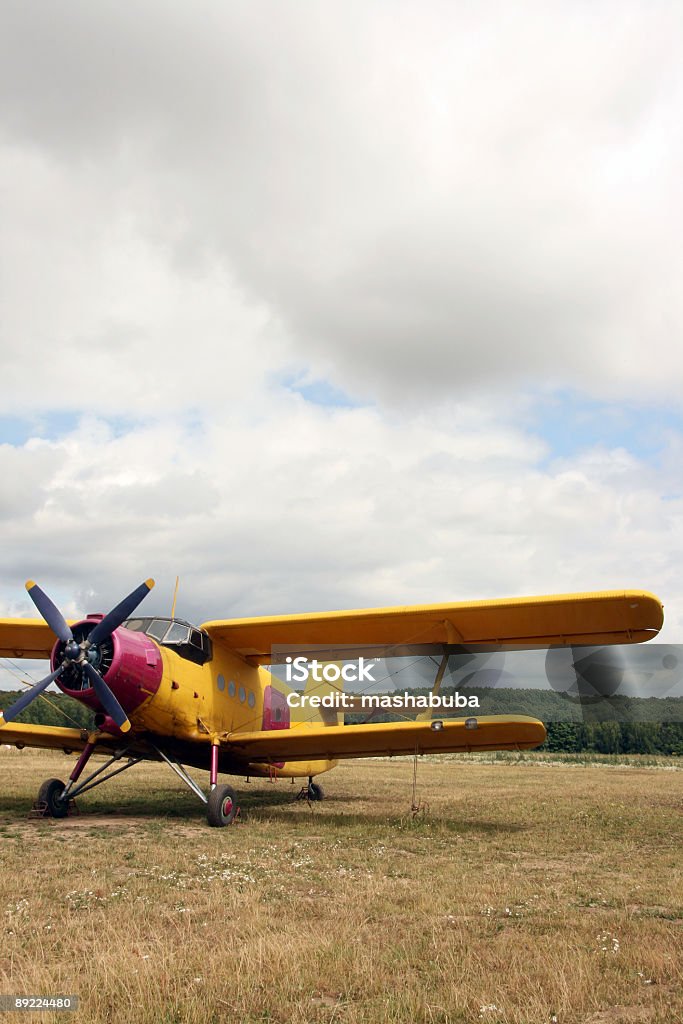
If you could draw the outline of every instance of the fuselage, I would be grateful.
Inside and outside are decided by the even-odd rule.
[[[110,645],[102,654],[99,670],[129,717],[135,737],[153,743],[185,764],[208,768],[212,742],[220,737],[219,768],[225,773],[261,776],[308,777],[328,770],[338,762],[326,760],[268,764],[240,761],[230,754],[230,734],[323,725],[319,713],[291,710],[286,699],[292,688],[262,666],[252,665],[223,645],[210,642],[206,634],[179,620],[131,620],[132,629],[122,626],[112,634]],[[63,691],[95,710],[97,727],[115,735],[118,729],[99,706],[95,692],[65,672],[57,683]],[[150,635],[141,628],[151,622],[161,636],[161,623],[168,623],[168,642]],[[92,616],[73,627],[75,636],[92,628],[98,617]],[[61,646],[58,641],[52,652],[53,669],[60,663]],[[183,628],[187,642],[177,642]]]

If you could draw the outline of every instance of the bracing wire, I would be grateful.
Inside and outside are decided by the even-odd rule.
[[[5,663],[5,667],[9,673],[15,677],[23,686],[28,687],[33,683],[39,680],[33,679],[29,682],[21,675],[31,675],[28,671],[22,670],[9,659],[6,658],[1,660]],[[70,723],[80,729],[82,729],[82,725],[74,719],[62,708],[49,699],[44,693],[37,695],[51,707],[66,718]]]

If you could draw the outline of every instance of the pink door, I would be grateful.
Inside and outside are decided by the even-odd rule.
[[[266,686],[264,693],[263,716],[263,723],[262,727],[264,731],[290,728],[290,709],[285,697],[280,691],[271,686]]]

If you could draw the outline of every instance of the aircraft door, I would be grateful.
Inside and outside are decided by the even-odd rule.
[[[262,727],[264,731],[290,728],[290,708],[284,695],[279,691],[270,685],[265,688],[264,694],[263,715],[263,723]]]

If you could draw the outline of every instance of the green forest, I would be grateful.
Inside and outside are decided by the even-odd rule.
[[[639,698],[620,696],[598,699],[593,702],[579,700],[553,690],[504,688],[466,687],[459,692],[479,699],[478,715],[521,714],[537,718],[546,724],[548,736],[542,748],[554,752],[592,752],[610,754],[637,753],[683,756],[683,698]],[[372,715],[372,722],[403,721],[409,716],[392,712],[382,712]],[[347,724],[355,724],[367,720],[367,715],[354,713],[346,715]],[[460,717],[473,711],[434,712],[434,717]],[[430,694],[429,688],[405,689],[414,696]],[[455,688],[443,687],[442,696],[451,695]]]
[[[23,723],[67,727],[92,728],[94,723],[94,713],[80,702],[61,693],[50,693],[36,699],[17,717],[16,722]],[[16,691],[0,691],[0,710],[9,707],[26,691],[18,690]]]

